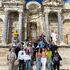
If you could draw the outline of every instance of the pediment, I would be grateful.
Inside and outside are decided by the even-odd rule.
[[[31,12],[34,13],[38,11],[38,10],[42,8],[41,7],[40,3],[39,3],[36,1],[31,1],[26,4],[26,8]]]

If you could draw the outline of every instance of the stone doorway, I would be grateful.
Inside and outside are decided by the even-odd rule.
[[[63,28],[64,40],[65,43],[70,45],[70,19],[66,19],[63,23]]]
[[[48,16],[49,16],[49,32],[50,34],[52,30],[55,32],[59,31],[57,29],[59,28],[57,26],[58,22],[58,18],[57,13],[53,12],[50,12]]]
[[[37,23],[35,22],[31,22],[27,24],[27,39],[31,40],[36,39],[37,35]]]
[[[58,17],[56,12],[50,12],[48,16],[49,18],[49,36],[50,38],[51,34],[53,30],[58,36]]]
[[[3,40],[2,37],[3,39],[3,34],[4,24],[2,19],[0,19],[0,42],[1,44]]]
[[[17,11],[13,11],[9,13],[9,17],[8,26],[8,41],[9,43],[12,42],[13,36],[13,32],[17,30],[18,32],[18,25],[19,27],[18,20],[19,15]]]

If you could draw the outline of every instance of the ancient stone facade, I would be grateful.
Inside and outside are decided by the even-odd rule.
[[[66,44],[70,44],[70,30],[69,32],[70,28],[70,5],[66,3],[65,4],[63,0],[57,0],[59,1],[55,0],[56,1],[50,0],[44,0],[41,5],[40,3],[39,3],[35,1],[34,0],[27,3],[23,0],[3,0],[1,1],[0,2],[0,43],[3,44],[11,43],[12,41],[13,36],[13,32],[17,30],[19,35],[18,39],[20,40],[18,41],[23,41],[27,39],[27,38],[34,39],[35,39],[43,33],[46,37],[44,38],[47,40],[49,40],[50,35],[52,31],[52,30],[56,32],[58,37],[57,38],[58,42],[62,42],[62,41],[66,43]]]

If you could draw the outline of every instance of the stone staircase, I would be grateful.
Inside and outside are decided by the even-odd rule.
[[[0,70],[8,70],[7,60],[8,48],[0,48]]]
[[[61,48],[60,47],[59,52],[62,57],[62,59],[61,66],[62,64],[61,69],[64,70],[70,70],[70,48]]]
[[[70,48],[59,48],[59,52],[62,57],[61,66],[61,70],[70,70]],[[7,48],[0,48],[0,70],[8,70],[7,59],[8,50],[10,49]],[[34,69],[35,70],[35,65],[34,66],[33,65]]]

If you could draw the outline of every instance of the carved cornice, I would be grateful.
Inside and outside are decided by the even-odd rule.
[[[11,9],[15,8],[19,7],[17,8],[22,8],[23,10],[24,4],[23,2],[19,2],[17,1],[13,2],[7,1],[9,2],[2,2],[2,7],[7,8],[11,8]]]
[[[43,6],[54,7],[63,7],[64,3],[63,5],[63,2],[56,2],[50,1],[52,2],[43,2],[42,6],[43,4]]]
[[[62,9],[58,8],[48,8],[44,7],[44,9],[43,13],[46,13],[44,14],[51,12],[62,13]]]
[[[7,6],[11,7],[12,6],[17,6],[15,5],[19,6],[23,6],[25,4],[23,3],[19,2],[21,3],[15,2],[3,2],[3,4],[2,2],[3,6]]]
[[[65,13],[70,13],[70,9],[62,9],[62,12]]]
[[[25,6],[26,5],[22,2],[16,2],[18,1],[13,2],[7,1],[9,2],[2,2],[2,7],[4,11],[13,10],[23,10],[23,9]]]

